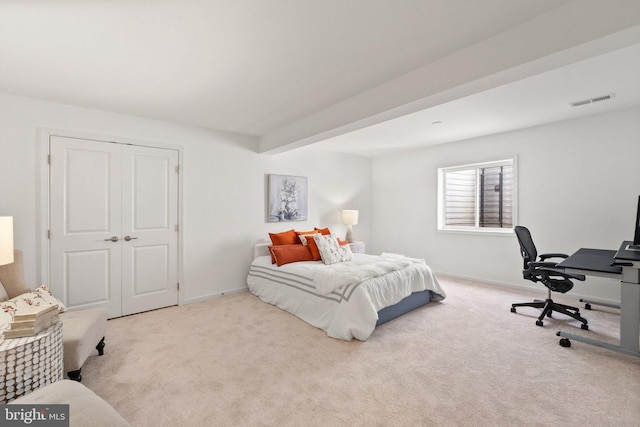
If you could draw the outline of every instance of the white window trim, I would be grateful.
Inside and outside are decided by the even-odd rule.
[[[444,224],[445,218],[445,205],[444,201],[445,191],[445,173],[462,170],[486,168],[503,165],[508,162],[512,162],[513,172],[513,186],[514,190],[513,199],[513,225],[518,224],[518,159],[516,155],[512,157],[500,160],[447,167],[438,168],[437,185],[437,232],[465,234],[472,234],[509,235],[513,235],[513,228],[501,228],[479,227],[479,216],[477,211],[479,207],[478,193],[476,193],[476,227],[454,226],[447,226]]]

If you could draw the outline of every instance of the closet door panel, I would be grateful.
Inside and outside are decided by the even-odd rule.
[[[119,240],[121,229],[121,149],[115,144],[89,140],[52,136],[50,140],[50,286],[54,294],[60,298],[71,308],[105,307],[110,317],[121,316],[121,247]]]
[[[123,315],[177,304],[178,296],[177,246],[178,242],[177,226],[178,222],[178,151],[136,146],[125,146],[123,157],[123,239],[122,288],[123,296],[122,309]]]
[[[65,263],[64,268],[65,281],[67,284],[67,305],[71,308],[86,305],[107,304],[110,299],[111,279],[110,264],[110,250],[106,249],[100,250],[86,250],[74,252],[69,251],[64,254]],[[91,287],[86,285],[91,283]]]

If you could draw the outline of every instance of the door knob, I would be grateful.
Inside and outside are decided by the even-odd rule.
[[[108,241],[116,242],[120,239],[116,236],[113,236],[113,237],[106,239],[103,240]]]
[[[128,235],[123,238],[125,239],[123,240],[128,241],[136,239],[139,239],[136,237],[132,237]]]

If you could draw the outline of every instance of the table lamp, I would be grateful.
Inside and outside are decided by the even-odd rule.
[[[358,210],[342,210],[342,220],[345,225],[347,225],[347,230],[345,238],[349,243],[353,242],[352,231],[352,225],[358,225]]]
[[[13,217],[9,216],[0,216],[0,265],[10,264],[14,262],[13,231]]]

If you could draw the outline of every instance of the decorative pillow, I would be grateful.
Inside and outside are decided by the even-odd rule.
[[[285,232],[277,233],[268,233],[274,246],[282,245],[286,245],[301,244],[297,234],[294,229],[292,229]]]
[[[314,231],[312,232],[298,233],[298,236],[300,240],[303,245],[307,245],[309,241],[312,241],[314,235],[318,235],[321,234],[315,231]]]
[[[278,266],[290,263],[304,261],[311,261],[313,260],[311,252],[308,246],[300,244],[298,245],[284,245],[274,246],[272,249],[272,253]]]
[[[272,264],[275,264],[276,262],[275,256],[273,250],[274,248],[279,247],[299,246],[302,246],[299,242],[298,244],[290,245],[286,245],[268,246],[268,249],[271,256],[271,260]]]
[[[274,264],[275,264],[276,261],[275,260],[272,250],[275,247],[273,246],[268,246],[268,250],[271,257],[271,263]]]
[[[15,313],[29,308],[34,306],[53,305],[57,305],[60,313],[64,312],[66,309],[65,305],[59,300],[53,296],[47,286],[43,284],[32,291],[23,294],[16,297],[0,303],[0,324],[9,323],[13,320]]]
[[[3,286],[1,280],[0,283],[0,302],[5,301],[10,298],[8,296],[8,295],[4,287]]]
[[[318,232],[314,230],[310,230],[312,231],[304,231],[302,232],[298,231],[296,232],[299,239],[302,244],[306,245],[306,238],[305,240],[304,236],[309,236],[314,234],[318,234]]]
[[[332,235],[326,235],[314,236],[314,240],[318,247],[323,263],[327,265],[342,262],[352,261],[353,255],[349,246],[339,246],[336,236]]]
[[[330,235],[331,233],[328,227],[326,228],[320,229],[316,227],[317,228],[314,228],[316,232],[317,232],[323,235]]]
[[[349,245],[349,241],[340,239],[341,238],[337,238],[337,240],[340,246],[342,246]]]
[[[309,245],[308,246],[311,253],[314,261],[318,261],[321,260],[321,256],[317,245],[314,239],[314,236],[319,236],[322,234],[316,233],[315,234],[305,235],[300,236],[301,240],[303,240],[303,244]]]

